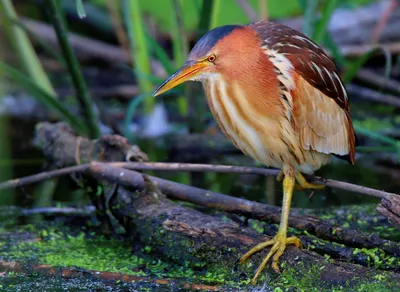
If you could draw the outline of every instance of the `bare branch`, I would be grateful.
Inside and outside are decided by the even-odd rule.
[[[45,180],[61,176],[68,175],[73,173],[80,172],[87,170],[90,164],[83,164],[75,166],[63,168],[51,171],[43,172],[33,175],[15,179],[10,180],[0,183],[0,190],[20,187],[31,184],[39,182]]]
[[[168,163],[156,162],[152,163],[138,162],[112,162],[108,165],[130,169],[141,170],[160,170],[165,171],[198,172],[208,172],[231,173],[250,174],[270,176],[276,176],[280,170],[263,168],[238,166],[217,165],[203,164],[177,163]],[[70,167],[57,170],[45,172],[34,175],[8,181],[0,183],[0,190],[5,189],[23,186],[51,178],[69,174],[76,172],[85,172],[89,167],[88,163],[76,166]],[[323,184],[329,187],[349,191],[379,198],[385,198],[394,194],[345,182],[317,177],[308,177],[311,182]]]
[[[253,174],[269,176],[277,176],[280,170],[263,168],[252,167],[217,165],[201,164],[179,163],[162,163],[158,162],[154,163],[128,162],[118,162],[116,163],[112,163],[113,166],[139,170],[152,170],[175,171],[207,172],[205,171],[224,173],[230,173]],[[329,187],[359,193],[378,198],[383,198],[389,195],[397,195],[382,191],[345,182],[317,177],[308,177],[312,183],[313,182],[323,184]]]

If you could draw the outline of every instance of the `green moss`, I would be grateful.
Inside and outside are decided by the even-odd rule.
[[[152,251],[152,246],[145,246],[135,254],[132,253],[131,247],[116,239],[107,239],[102,236],[92,236],[85,233],[81,232],[73,236],[68,231],[49,228],[48,229],[36,231],[42,239],[40,241],[13,243],[9,242],[1,242],[0,249],[0,259],[11,260],[15,260],[29,264],[46,264],[57,267],[73,267],[91,270],[128,274],[138,276],[147,276],[161,278],[171,278],[184,279],[190,282],[205,282],[215,284],[230,284],[236,286],[244,284],[231,281],[231,273],[225,270],[214,268],[204,269],[205,263],[197,262],[194,264],[188,260],[180,264],[175,264],[167,263],[154,256],[149,255]],[[195,243],[187,241],[188,245]],[[198,269],[194,271],[191,267]]]
[[[63,267],[76,267],[91,270],[104,271],[149,277],[182,279],[189,282],[198,282],[214,284],[221,284],[227,287],[243,289],[246,291],[255,268],[253,263],[249,261],[239,267],[240,271],[234,273],[223,265],[206,262],[207,256],[210,252],[205,244],[200,244],[192,240],[181,241],[185,247],[189,249],[192,254],[205,259],[205,261],[193,261],[189,258],[185,261],[180,260],[174,264],[170,261],[166,262],[158,258],[156,244],[144,246],[133,254],[130,245],[124,244],[121,240],[107,239],[90,232],[85,233],[74,230],[68,230],[61,228],[48,228],[44,230],[34,230],[41,237],[40,241],[16,243],[10,239],[3,242],[0,246],[0,258],[8,260],[15,260],[28,263],[40,263]],[[258,282],[262,285],[264,283],[276,291],[288,291],[294,287],[299,291],[324,291],[321,287],[327,287],[325,291],[333,291],[332,286],[339,291],[341,284],[334,284],[319,279],[324,272],[326,265],[333,261],[326,255],[326,260],[316,264],[310,268],[301,262],[296,263],[295,267],[282,265],[283,273],[275,279],[273,275],[265,273]],[[373,275],[357,282],[364,283],[368,281],[375,287],[375,292],[392,290],[383,288],[391,281],[384,276],[380,275],[376,276]],[[239,253],[233,248],[212,251],[213,256]],[[359,285],[350,291],[370,291],[367,285]],[[350,287],[354,288],[350,283],[343,283],[343,287]],[[319,239],[313,238],[319,244],[323,243]],[[376,255],[379,251],[367,251]],[[33,230],[32,226],[23,228]],[[173,238],[167,238],[164,240],[173,240]],[[167,260],[172,260],[172,256]]]

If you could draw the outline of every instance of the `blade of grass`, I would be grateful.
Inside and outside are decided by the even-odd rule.
[[[131,132],[129,127],[132,122],[136,112],[139,106],[142,104],[146,97],[151,96],[151,92],[146,92],[148,93],[143,93],[136,96],[130,101],[128,107],[126,111],[124,123],[124,135],[128,140],[130,143],[134,143],[134,137]]]
[[[330,20],[333,13],[337,6],[338,6],[339,2],[338,0],[330,0],[325,2],[326,3],[323,8],[322,11],[321,17],[317,23],[313,35],[313,39],[316,43],[321,44],[323,41],[325,37],[329,23]]]
[[[167,53],[161,46],[153,37],[148,34],[147,35],[147,39],[149,46],[153,51],[157,59],[161,64],[165,70],[168,75],[172,75],[174,73],[175,69]]]
[[[213,0],[203,0],[202,3],[201,11],[200,15],[200,19],[197,31],[197,38],[198,38],[206,33],[210,27],[213,4]]]
[[[373,49],[368,52],[362,55],[355,60],[351,61],[348,62],[348,65],[345,74],[343,74],[342,79],[344,83],[349,83],[356,75],[359,69],[380,49]]]
[[[348,64],[346,72],[343,76],[342,78],[343,78],[344,83],[349,83],[357,74],[357,73],[366,62],[371,58],[379,51],[383,51],[383,52],[385,56],[385,64],[384,77],[388,80],[391,73],[392,65],[392,56],[389,51],[383,48],[378,47],[373,49],[357,58],[356,60],[352,61],[348,61]]]
[[[129,127],[133,120],[138,108],[144,102],[146,98],[148,98],[152,96],[152,92],[146,92],[148,93],[143,93],[133,97],[128,106],[128,108],[125,115],[124,124],[124,135],[128,140],[131,143],[135,143],[134,137],[131,132],[129,128]],[[175,89],[174,89],[170,92],[172,93],[176,93],[179,91]]]
[[[139,1],[124,0],[123,5],[124,9],[122,10],[128,15],[125,15],[124,19],[126,23],[130,44],[132,59],[134,62],[135,72],[139,72],[147,75],[151,75],[150,57],[147,42],[146,32],[142,17]],[[153,91],[153,84],[149,80],[142,78],[138,74],[137,76],[139,87],[142,93]],[[146,113],[149,114],[153,109],[155,102],[155,97],[145,98],[144,108]]]
[[[19,27],[32,39],[48,54],[63,65],[63,66],[67,66],[63,58],[51,47],[45,42],[36,34],[28,29],[24,23],[18,19],[13,18],[8,16],[4,13],[0,11],[0,18],[3,17],[7,18],[11,23]]]
[[[89,96],[88,90],[77,60],[69,43],[67,37],[66,23],[62,9],[61,9],[59,0],[45,0],[50,12],[50,17],[54,27],[60,47],[67,64],[70,75],[76,91],[76,95],[84,116],[88,129],[88,134],[90,138],[97,138],[100,136],[99,119],[94,109],[94,105]]]
[[[32,79],[26,76],[16,69],[0,61],[0,75],[6,75],[13,79],[17,83],[25,88],[29,92],[36,97],[39,102],[48,107],[57,111],[60,115],[77,133],[82,134],[87,134],[87,130],[84,124],[74,115],[70,113],[68,109],[63,106],[55,97],[51,95],[41,87],[35,83]]]
[[[78,15],[81,19],[86,18],[86,12],[83,5],[82,0],[76,0],[76,4],[77,12]]]
[[[188,54],[188,50],[187,41],[184,29],[184,24],[182,18],[182,9],[181,4],[179,0],[172,0],[173,9],[174,13],[174,18],[172,34],[173,40],[173,52],[174,60],[176,65],[181,66],[185,61]],[[177,99],[178,111],[182,116],[187,115],[188,109],[188,104],[187,99],[183,96],[178,96]],[[187,88],[187,86],[184,87]]]
[[[353,123],[355,131],[358,133],[368,137],[374,140],[388,144],[393,146],[399,149],[400,145],[400,141],[395,140],[380,133],[373,131],[372,131],[361,126],[359,126],[356,122],[354,123]]]
[[[23,66],[24,70],[32,79],[37,84],[50,95],[56,97],[54,89],[49,80],[47,75],[43,69],[37,56],[27,36],[21,27],[17,26],[9,20],[12,19],[19,20],[12,3],[11,0],[0,0],[0,7],[3,12],[7,17],[1,17],[2,22],[5,28],[9,35],[11,41],[13,41],[16,51],[19,57],[20,63]]]
[[[348,64],[348,61],[341,52],[340,49],[335,42],[329,32],[327,32],[325,36],[325,38],[324,42],[326,46],[330,51],[337,64],[342,68],[346,68]]]
[[[299,0],[300,4],[304,11],[304,16],[303,33],[308,36],[312,36],[314,32],[314,26],[317,14],[318,0],[311,0],[307,1],[303,0]]]
[[[221,0],[215,0],[213,1],[212,12],[210,22],[210,26],[209,28],[210,30],[217,27],[219,23],[219,16],[222,4],[221,6]]]

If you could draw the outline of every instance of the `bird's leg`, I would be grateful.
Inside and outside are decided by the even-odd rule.
[[[301,173],[302,172],[296,171],[295,172],[295,177],[298,183],[298,185],[296,185],[296,189],[298,190],[313,189],[322,189],[326,186],[319,184],[314,184],[307,181]]]
[[[280,224],[279,229],[276,235],[273,239],[259,244],[254,247],[241,257],[238,263],[242,263],[252,255],[268,246],[272,246],[268,254],[257,269],[256,273],[252,280],[253,285],[254,284],[270,258],[272,257],[272,268],[278,273],[280,273],[278,265],[278,260],[285,250],[287,244],[293,244],[298,247],[300,247],[301,243],[299,239],[295,236],[287,237],[288,220],[290,208],[290,204],[292,196],[295,183],[295,179],[292,171],[292,175],[285,175],[283,182],[283,188],[284,194],[282,207],[281,220]]]

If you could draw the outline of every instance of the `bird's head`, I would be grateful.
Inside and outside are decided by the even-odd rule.
[[[248,59],[254,57],[255,49],[259,50],[259,40],[254,30],[245,26],[235,25],[227,25],[213,29],[203,36],[195,45],[190,53],[186,62],[173,74],[156,89],[153,94],[155,96],[159,95],[169,90],[186,81],[201,81],[218,76],[220,74],[227,75],[233,75],[237,72],[243,71],[242,65],[248,63]],[[231,76],[224,76],[229,78]]]

